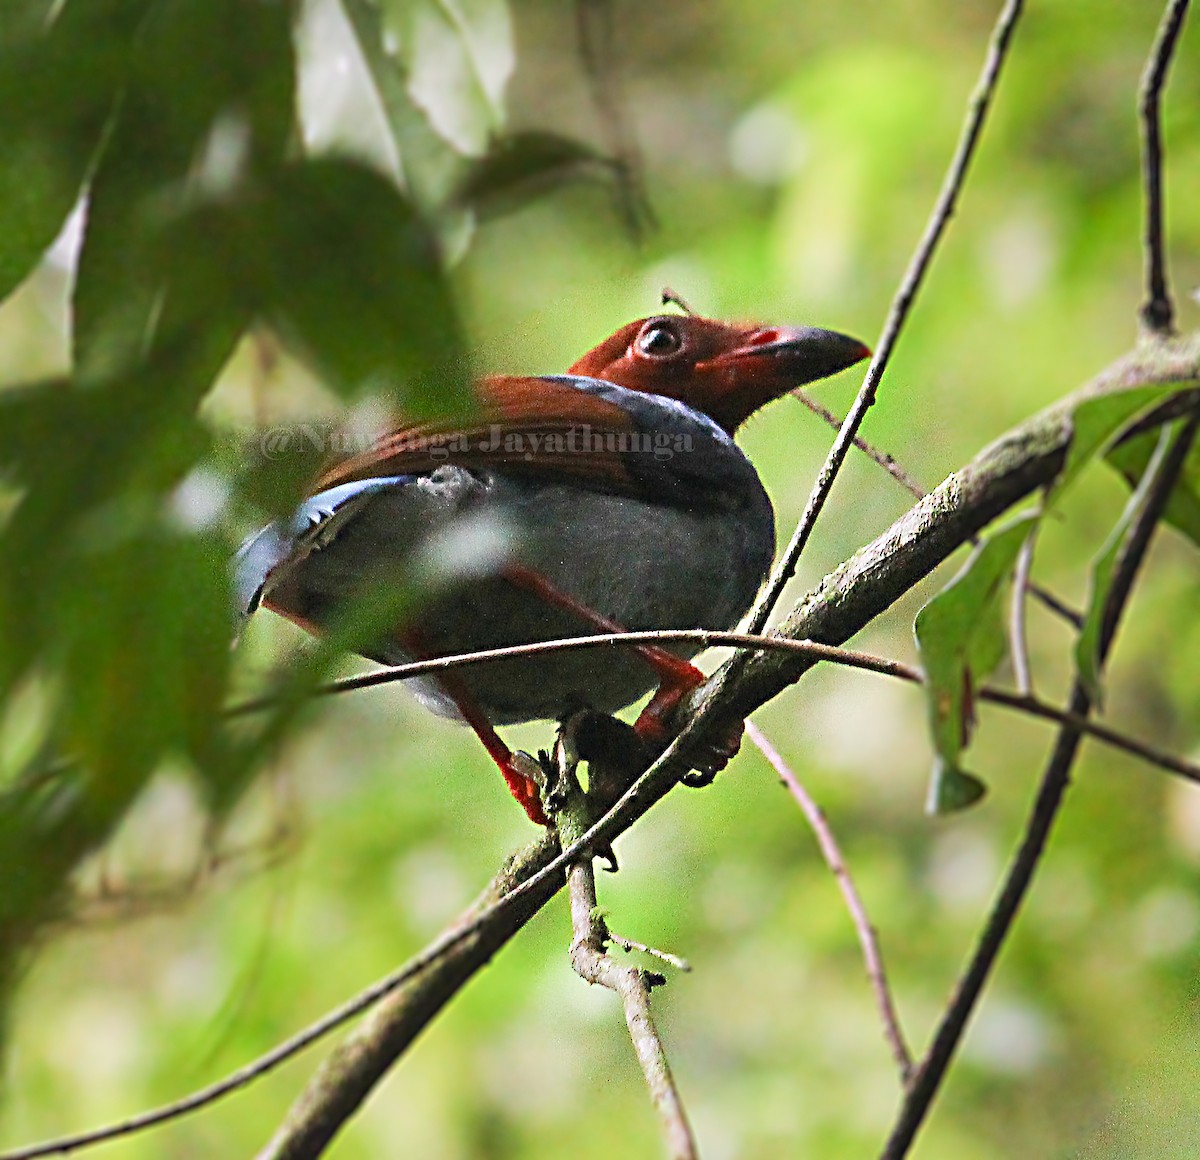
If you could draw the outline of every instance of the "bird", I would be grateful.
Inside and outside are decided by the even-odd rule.
[[[746,613],[770,571],[775,551],[774,511],[757,471],[732,437],[752,413],[796,387],[835,374],[869,356],[870,350],[856,338],[828,329],[723,322],[687,313],[654,315],[629,322],[574,362],[565,374],[485,376],[475,384],[476,408],[470,420],[403,425],[325,469],[291,519],[277,520],[247,539],[235,556],[233,586],[242,617],[266,607],[318,635],[372,585],[400,584],[438,548],[456,562],[449,579],[422,608],[406,611],[361,652],[384,665],[600,632],[733,627]],[[495,728],[532,720],[564,721],[582,708],[611,715],[656,689],[634,726],[639,737],[660,747],[670,739],[670,714],[704,675],[689,662],[700,646],[681,644],[562,651],[459,668],[410,683],[419,700],[436,713],[464,721],[475,731],[532,822],[549,825],[531,757],[510,751]]]

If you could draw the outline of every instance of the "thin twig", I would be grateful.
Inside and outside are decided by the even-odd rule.
[[[466,666],[517,658],[534,657],[556,652],[590,648],[619,648],[635,644],[684,642],[697,643],[703,648],[730,647],[775,649],[797,653],[811,658],[888,675],[897,675],[896,670],[906,668],[902,664],[868,654],[810,641],[797,641],[760,635],[699,629],[676,629],[594,634],[497,648],[413,662],[334,681],[315,690],[316,695],[334,695],[439,673]],[[269,709],[277,703],[277,698],[267,696],[242,702],[227,709],[227,716],[240,716]]]
[[[1084,731],[1072,724],[1064,724],[1039,786],[1022,840],[973,954],[940,1021],[929,1048],[919,1064],[904,1099],[895,1125],[881,1155],[881,1160],[900,1160],[907,1155],[934,1101],[950,1063],[1039,866],[1070,781],[1070,774]],[[1149,544],[1185,462],[1200,423],[1200,415],[1189,419],[1162,456],[1157,454],[1147,469],[1147,484],[1143,504],[1131,526],[1110,587],[1099,644],[1100,665],[1107,656]],[[1069,712],[1083,718],[1091,711],[1091,701],[1081,680],[1075,679]]]
[[[689,961],[680,956],[674,954],[622,936],[608,929],[608,941],[618,946],[627,953],[638,952],[657,959],[672,967],[685,973],[692,972],[692,967]]]
[[[664,286],[661,291],[661,305],[666,306],[673,305],[682,311],[685,315],[694,316],[696,313],[687,301],[677,292],[668,286]]]
[[[1142,153],[1145,206],[1144,249],[1146,296],[1140,314],[1143,325],[1154,334],[1167,335],[1173,332],[1174,311],[1167,280],[1163,202],[1161,100],[1190,0],[1169,0],[1144,72],[1139,97],[1139,109],[1142,120]]]
[[[870,920],[837,842],[824,814],[786,761],[760,729],[752,721],[746,721],[746,735],[767,758],[799,806],[816,838],[822,854],[842,893],[860,943],[868,977],[876,998],[885,1037],[899,1069],[902,1081],[907,1083],[912,1069],[912,1060],[892,997],[875,928]]]
[[[1083,618],[1080,612],[1070,606],[1043,587],[1032,583],[1029,588],[1029,593],[1049,610],[1077,630],[1082,627]]]
[[[1059,709],[1033,697],[986,686],[976,694],[978,699],[1044,719],[1078,730],[1086,736],[1196,784],[1200,784],[1200,765],[1153,747],[1067,709]]]
[[[761,632],[792,576],[851,445],[874,399],[884,372],[936,250],[954,212],[1025,0],[1007,0],[996,26],[979,82],[973,95],[963,130],[930,220],[893,302],[879,343],[859,391],[817,479],[800,522],[786,550],[750,615],[748,625],[751,632]]]
[[[807,640],[794,640],[786,637],[703,630],[660,630],[583,636],[487,650],[422,661],[337,680],[315,691],[330,696],[415,678],[460,667],[518,657],[530,657],[552,652],[647,643],[699,642],[706,647],[728,646],[768,652],[785,652],[920,684],[925,678],[918,668],[895,660]],[[1102,725],[1073,719],[1070,714],[1032,696],[986,687],[976,694],[980,699],[1045,719],[1075,725],[1094,739],[1186,779],[1200,783],[1200,766]],[[227,710],[231,717],[269,709],[275,702],[267,697],[244,702]]]
[[[606,954],[607,933],[603,918],[598,913],[593,863],[590,857],[579,860],[571,866],[568,877],[573,933],[570,955],[573,968],[588,983],[604,986],[620,996],[631,1039],[655,1106],[666,1134],[670,1160],[698,1160],[695,1141],[650,1010],[650,989],[662,977],[649,974],[637,966],[619,964]]]
[[[1030,588],[1030,581],[1037,531],[1036,525],[1023,543],[1018,556],[1012,585],[1009,640],[1014,679],[1020,694],[1026,697],[1032,696],[1033,690],[1026,623],[1026,598]]]
[[[927,493],[904,469],[891,455],[878,449],[856,434],[853,439],[853,445],[868,456],[874,462],[883,469],[915,498],[921,500]],[[795,388],[789,393],[836,431],[840,429],[843,422],[836,414],[802,388]]]
[[[916,480],[902,468],[892,455],[879,450],[856,435],[853,444],[881,467],[912,495],[920,501],[928,494]],[[1076,628],[1080,627],[1082,621],[1080,615],[1048,591],[1031,583],[1027,590],[1046,607]],[[789,393],[836,430],[840,430],[843,420],[800,387]]]
[[[650,1010],[650,989],[665,982],[664,976],[631,965],[621,966],[606,953],[611,936],[597,903],[594,863],[598,848],[588,848],[567,867],[567,882],[573,935],[569,951],[572,966],[584,981],[606,987],[620,996],[633,1047],[664,1130],[671,1160],[698,1160],[695,1141]],[[578,729],[586,714],[578,714],[562,724],[554,751],[556,774],[545,797],[562,847],[573,847],[603,807],[595,798],[596,780],[591,777],[587,793],[582,789],[576,773],[579,764]],[[591,761],[591,773],[606,781],[608,773]]]

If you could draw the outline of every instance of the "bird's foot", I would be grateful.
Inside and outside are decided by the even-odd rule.
[[[671,727],[670,722],[684,698],[707,679],[700,670],[688,664],[689,673],[681,674],[681,678],[661,686],[639,716],[634,728],[646,746],[655,752],[661,752],[679,732]],[[681,778],[683,784],[694,787],[707,786],[738,752],[744,732],[744,723],[738,722],[730,726],[725,736],[695,748],[689,755],[694,771]]]

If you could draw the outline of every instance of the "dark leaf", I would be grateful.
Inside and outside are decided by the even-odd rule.
[[[297,163],[278,172],[259,220],[264,242],[257,258],[264,265],[254,273],[264,308],[282,332],[333,386],[346,394],[370,390],[392,397],[407,416],[420,417],[466,413],[470,399],[464,340],[450,289],[431,235],[411,206],[391,182],[367,167],[343,159]]]
[[[51,24],[33,20],[45,5],[6,6],[0,34],[0,244],[0,298],[5,296],[26,276],[54,240],[75,203],[98,150],[102,134],[124,80],[134,31],[149,0],[89,0],[63,5]]]
[[[196,235],[175,228],[188,210],[236,200],[256,172],[278,164],[292,135],[294,68],[289,8],[282,0],[162,0],[143,24],[130,64],[129,79],[116,123],[90,188],[86,230],[73,300],[75,357],[80,373],[89,378],[120,374],[149,351],[161,335],[200,325],[211,331],[237,333],[244,324],[245,309],[228,259],[229,231],[206,239],[213,248],[210,260],[195,261],[204,248],[181,241]],[[228,225],[228,219],[211,213],[198,221]]]
[[[940,756],[935,758],[934,769],[931,779],[926,807],[928,813],[935,816],[942,816],[966,809],[980,801],[987,793],[987,784],[975,775],[948,763]]]
[[[1140,416],[1151,410],[1165,398],[1180,388],[1174,384],[1149,386],[1136,386],[1124,391],[1108,393],[1086,400],[1077,406],[1071,415],[1072,437],[1064,467],[1055,482],[1047,506],[1063,495],[1073,484],[1085,467],[1108,450],[1114,440]]]
[[[472,207],[484,218],[494,217],[522,208],[530,202],[571,182],[587,181],[605,184],[616,191],[621,181],[620,168],[615,162],[580,142],[551,133],[527,132],[499,139],[485,157],[474,163],[456,192],[456,199]]]

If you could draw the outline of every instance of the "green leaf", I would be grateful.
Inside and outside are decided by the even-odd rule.
[[[99,149],[101,138],[124,80],[133,33],[150,0],[90,0],[65,4],[50,24],[33,19],[46,6],[33,4],[5,8],[0,43],[0,252],[0,299],[8,295],[26,276],[54,240],[75,203]]]
[[[249,259],[262,264],[249,275],[257,281],[264,311],[279,327],[283,337],[301,351],[334,388],[347,395],[369,389],[391,396],[409,417],[466,414],[471,398],[464,339],[451,292],[430,233],[412,207],[390,181],[366,167],[347,160],[320,160],[301,163],[279,170],[262,207],[259,225],[263,242],[260,253]]]
[[[0,539],[0,628],[6,647],[0,651],[0,696],[63,634],[62,620],[55,596],[61,576],[86,575],[85,565],[77,558],[74,537],[81,527],[115,524],[161,502],[208,446],[207,433],[194,417],[195,400],[204,392],[206,366],[197,368],[183,348],[174,359],[165,358],[120,381],[83,389],[60,379],[0,392],[0,451],[4,451],[9,482],[17,494]]]
[[[934,816],[943,816],[966,809],[980,801],[987,793],[987,784],[973,774],[947,762],[940,756],[935,758],[934,769],[930,782],[926,808],[927,813]]]
[[[975,551],[955,579],[917,614],[914,631],[924,673],[931,732],[937,756],[929,800],[931,810],[942,812],[971,804],[984,793],[983,783],[959,767],[959,757],[969,743],[973,716],[973,691],[1004,656],[1006,641],[1000,607],[1006,584],[1022,546],[1034,526],[1034,517],[1024,516],[990,534]]]
[[[170,528],[158,510],[147,509],[105,527],[85,522],[72,537],[74,569],[55,577],[49,594],[58,630],[44,657],[61,673],[62,702],[55,726],[57,752],[70,758],[51,775],[34,769],[0,795],[0,908],[0,988],[9,982],[41,924],[53,916],[68,895],[71,877],[82,861],[109,839],[164,757],[176,753],[212,778],[223,749],[220,711],[230,659],[224,543],[210,535],[197,536]]]
[[[397,155],[405,187],[416,206],[425,214],[432,215],[445,209],[445,203],[458,182],[465,163],[464,155],[434,129],[425,110],[418,106],[409,89],[409,70],[404,56],[385,25],[382,10],[376,0],[343,0],[343,6],[376,90]]]
[[[1154,449],[1138,484],[1092,565],[1088,599],[1083,622],[1075,647],[1076,672],[1088,695],[1097,707],[1102,706],[1103,691],[1101,681],[1101,645],[1109,596],[1116,569],[1129,529],[1145,505],[1147,496],[1170,444],[1172,431],[1178,425],[1170,425],[1159,430]]]
[[[81,374],[91,379],[125,372],[165,334],[195,326],[233,332],[228,347],[246,321],[233,269],[226,263],[194,260],[202,247],[173,251],[170,244],[188,236],[174,228],[188,210],[242,196],[254,173],[280,163],[293,131],[294,68],[289,7],[281,0],[161,0],[140,30],[120,111],[90,189],[86,229],[73,298],[75,358]],[[217,238],[217,253],[227,247]]]
[[[1172,491],[1164,515],[1165,519],[1195,544],[1200,547],[1200,447],[1194,447],[1187,457],[1179,479]],[[1131,487],[1135,487],[1144,476],[1159,439],[1159,431],[1149,430],[1109,448],[1105,460],[1122,475]]]
[[[1150,411],[1170,395],[1179,390],[1179,384],[1159,384],[1150,386],[1139,386],[1085,400],[1076,407],[1071,416],[1072,436],[1065,463],[1052,488],[1047,507],[1058,500],[1073,484],[1087,465],[1106,452],[1120,433],[1142,415]]]
[[[62,667],[68,691],[66,746],[93,775],[92,795],[121,797],[135,792],[164,755],[172,753],[203,759],[212,754],[229,661],[230,628],[224,543],[211,536],[198,536],[164,527],[162,515],[152,510],[141,514],[145,527],[128,540],[113,534],[117,526],[95,521],[79,530],[76,574],[54,586],[58,614],[73,630],[61,637]],[[120,523],[122,533],[139,515],[128,511]]]
[[[397,39],[406,70],[407,87],[418,107],[424,110],[434,130],[461,154],[480,155],[504,122],[503,94],[514,64],[512,27],[506,0],[382,0],[386,30]]]

